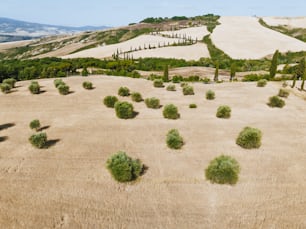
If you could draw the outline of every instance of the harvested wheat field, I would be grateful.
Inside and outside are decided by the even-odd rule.
[[[259,59],[274,53],[277,49],[281,52],[285,52],[289,51],[296,52],[306,50],[306,43],[278,32],[274,31],[263,26],[258,22],[258,18],[252,17],[221,17],[219,21],[221,24],[216,27],[211,36],[213,43],[231,57],[237,59]]]
[[[53,79],[38,80],[45,92],[39,95],[31,95],[27,88],[30,82],[18,82],[17,87],[11,94],[0,94],[0,104],[2,108],[0,115],[0,180],[0,222],[1,228],[179,228],[285,228],[306,228],[306,178],[306,145],[305,100],[292,94],[288,97],[284,108],[270,108],[266,104],[270,96],[277,94],[282,83],[270,83],[264,88],[256,87],[256,83],[194,84],[195,96],[183,96],[179,84],[176,92],[170,92],[163,88],[154,88],[151,81],[108,76],[92,76],[87,78],[75,77],[64,79],[74,93],[65,96],[59,95],[53,84]],[[133,103],[138,114],[134,119],[122,120],[117,118],[113,109],[104,107],[102,100],[106,95],[116,95],[119,86],[127,86],[133,91],[139,91],[145,98],[154,96],[160,99],[162,105],[173,103],[178,106],[181,118],[177,120],[170,120],[162,118],[162,108],[155,110],[147,108],[144,103]],[[114,153],[122,149],[132,157],[141,159],[144,164],[148,166],[147,172],[135,182],[122,184],[115,181],[105,167],[106,160]],[[212,159],[222,154],[230,155],[237,159],[241,167],[239,181],[235,186],[212,184],[205,179],[204,170]],[[245,150],[234,143],[241,129],[246,126],[258,127],[263,133],[262,146],[254,150]],[[40,121],[49,139],[49,148],[40,150],[32,147],[27,138],[34,132],[29,127],[29,122],[37,117]],[[186,142],[181,150],[172,150],[166,147],[165,138],[167,131],[177,127]],[[231,119],[219,119],[215,116],[218,105],[229,105],[232,109]],[[205,99],[205,92],[210,89],[216,91],[216,99],[209,101]],[[81,84],[86,80],[93,82],[95,89],[86,91]],[[197,103],[198,109],[188,109],[189,103]],[[131,101],[130,97],[123,100]]]

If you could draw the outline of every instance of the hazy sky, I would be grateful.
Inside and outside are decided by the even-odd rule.
[[[306,16],[306,0],[152,0],[148,1],[142,0],[111,0],[107,1],[103,0],[12,0],[1,0],[0,11],[0,17],[6,17],[34,22],[49,24],[77,26],[92,25],[104,25],[113,26],[126,25],[132,22],[138,22],[146,17],[185,16],[193,16],[211,13],[228,16],[250,16],[254,15],[261,16]]]

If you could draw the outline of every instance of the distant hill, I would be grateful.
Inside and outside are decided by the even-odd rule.
[[[0,42],[7,42],[12,41],[27,40],[39,37],[54,35],[69,34],[86,31],[91,31],[102,30],[108,28],[107,26],[96,26],[98,27],[93,26],[73,27],[65,26],[51,25],[35,23],[28,22],[5,18],[0,17]]]

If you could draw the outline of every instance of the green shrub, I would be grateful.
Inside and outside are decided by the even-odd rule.
[[[166,90],[169,91],[176,91],[176,86],[173,84],[171,84],[167,86]]]
[[[58,89],[58,90],[61,95],[65,95],[69,94],[69,86],[65,84],[61,84],[57,87]]]
[[[205,171],[205,175],[207,180],[210,180],[211,183],[224,184],[232,184],[230,185],[236,184],[239,178],[240,168],[239,163],[233,158],[229,156],[224,155],[220,155],[222,156],[217,157],[211,161],[209,165],[206,169]]]
[[[211,90],[208,90],[206,93],[206,99],[209,100],[214,100],[215,98],[215,92]]]
[[[262,134],[260,130],[255,128],[247,127],[245,127],[239,134],[236,140],[236,144],[246,149],[258,148],[261,146],[261,142]]]
[[[148,108],[156,109],[160,108],[160,100],[154,97],[150,98],[145,99],[145,103]]]
[[[119,99],[115,96],[106,96],[103,101],[105,106],[110,108],[114,108],[115,104],[118,100]]]
[[[189,104],[189,108],[193,108],[191,109],[196,108],[197,108],[197,105],[195,104]]]
[[[282,97],[287,98],[289,95],[289,91],[288,91],[284,89],[280,89],[278,95],[280,97]]]
[[[57,89],[59,87],[57,86],[64,85],[66,84],[61,80],[63,79],[55,79],[54,81],[54,85]]]
[[[210,82],[210,78],[206,77],[203,79],[204,84],[209,84]]]
[[[4,79],[2,83],[9,84],[11,87],[12,88],[16,87],[15,86],[16,81],[17,82],[14,78],[7,78],[9,79]]]
[[[228,106],[220,106],[217,111],[216,116],[216,117],[221,118],[230,118],[231,116],[231,108]]]
[[[178,110],[176,106],[172,104],[169,104],[165,106],[163,112],[163,114],[164,118],[171,119],[178,119],[180,116],[178,112]]]
[[[39,94],[40,92],[40,86],[38,82],[36,81],[32,81],[28,88],[31,93],[34,94]]]
[[[133,159],[130,157],[124,152],[120,151],[110,157],[107,161],[106,166],[109,171],[115,180],[119,181],[120,182],[127,182],[132,181],[136,179],[140,176],[143,171],[144,166],[143,165],[140,160],[136,159]]]
[[[125,96],[129,96],[130,95],[130,91],[129,88],[125,87],[120,87],[118,91],[118,95],[125,97]]]
[[[119,101],[114,104],[116,105],[114,105],[117,117],[121,119],[129,119],[134,117],[134,109],[132,104],[127,102],[121,102]]]
[[[281,108],[285,106],[285,101],[277,96],[273,96],[269,98],[268,106],[272,107],[276,107]]]
[[[84,82],[83,82],[82,86],[84,87],[82,88],[89,90],[93,89],[93,85],[92,82],[86,81]]]
[[[184,86],[183,89],[183,94],[186,95],[194,95],[194,90],[192,86]]]
[[[4,83],[3,82],[0,86],[1,87],[1,91],[6,94],[9,93],[12,88],[10,84]]]
[[[183,82],[181,83],[180,84],[180,85],[182,88],[189,85],[187,84],[189,83]]]
[[[133,92],[131,95],[131,97],[132,101],[139,102],[143,101],[143,99],[141,94],[137,92]]]
[[[265,79],[261,79],[257,81],[257,87],[265,87],[267,83],[267,80]]]
[[[34,120],[32,120],[29,125],[29,126],[31,129],[35,129],[37,132],[41,126],[40,121],[37,119]]]
[[[178,131],[179,130],[173,129],[172,129],[167,133],[166,140],[167,146],[172,149],[179,149],[183,146],[184,142],[182,137],[180,135]]]
[[[47,137],[46,133],[40,133],[32,135],[29,139],[30,143],[37,148],[43,148],[45,145],[47,141]]]
[[[159,88],[164,87],[163,82],[163,80],[161,79],[155,79],[153,83],[154,87],[155,87]]]

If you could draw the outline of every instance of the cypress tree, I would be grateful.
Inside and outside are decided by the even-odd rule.
[[[164,73],[163,80],[164,82],[168,82],[169,80],[169,71],[167,63],[164,68]]]
[[[236,72],[236,66],[234,62],[231,66],[230,73],[230,81],[232,81],[235,76]]]
[[[275,77],[277,69],[277,64],[279,52],[280,51],[276,50],[273,56],[271,63],[270,70],[269,69],[270,73],[270,78],[273,79]]]
[[[215,63],[215,68],[214,81],[217,82],[218,81],[219,71],[219,63],[217,60]]]
[[[306,75],[306,73],[305,66],[306,68],[305,63],[305,58],[303,58],[300,63],[299,66],[302,79],[301,90],[304,90],[304,86]]]

